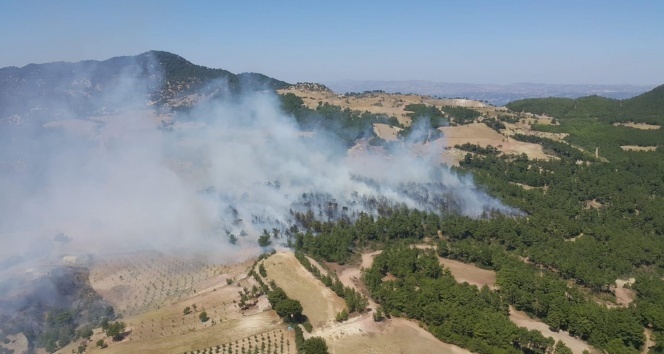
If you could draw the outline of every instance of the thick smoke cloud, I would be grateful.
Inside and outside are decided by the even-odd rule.
[[[270,93],[248,93],[232,100],[207,100],[185,113],[158,116],[146,103],[146,88],[153,84],[136,80],[130,69],[113,87],[105,87],[104,101],[94,103],[112,114],[105,116],[77,116],[73,107],[57,120],[44,123],[36,129],[23,129],[4,144],[14,155],[6,154],[0,187],[0,230],[3,244],[1,256],[90,253],[95,254],[138,249],[206,252],[222,259],[232,260],[242,248],[247,256],[260,252],[255,240],[263,229],[286,229],[292,221],[292,211],[321,210],[334,206],[334,213],[315,215],[322,220],[341,215],[351,218],[361,212],[376,214],[375,200],[440,213],[442,203],[451,204],[455,212],[474,217],[493,212],[516,213],[478,189],[469,177],[460,177],[439,163],[442,140],[424,144],[406,142],[378,152],[367,147],[347,151],[332,135],[300,131],[295,120],[280,111],[278,97]],[[53,241],[57,234],[65,234],[68,242]],[[229,244],[230,234],[238,237],[238,245]]]

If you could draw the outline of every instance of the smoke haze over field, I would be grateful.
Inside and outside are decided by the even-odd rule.
[[[144,88],[148,85],[127,74],[113,87],[106,88],[105,97],[113,97],[115,115],[78,117],[68,113],[33,129],[13,128],[11,140],[5,140],[0,189],[0,228],[3,245],[2,256],[31,254],[42,255],[48,251],[94,253],[138,249],[205,251],[229,260],[240,246],[256,255],[260,251],[255,241],[264,228],[286,229],[293,222],[291,211],[326,210],[332,204],[340,210],[317,216],[321,220],[343,216],[351,218],[361,212],[376,214],[376,201],[439,212],[442,202],[452,205],[451,210],[474,217],[490,212],[516,213],[477,189],[469,178],[458,176],[445,167],[439,168],[441,140],[422,145],[406,142],[380,154],[368,149],[350,154],[330,135],[320,132],[309,134],[300,131],[294,119],[281,113],[277,96],[266,93],[250,93],[227,100],[208,100],[185,113],[160,117],[146,108]],[[70,242],[53,242],[53,236],[62,233],[70,238]],[[229,234],[239,237],[237,246],[229,244]]]

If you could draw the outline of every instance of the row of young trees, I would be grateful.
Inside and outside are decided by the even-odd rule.
[[[300,251],[295,251],[295,257],[302,265],[326,286],[335,292],[337,295],[345,300],[347,311],[343,317],[347,318],[349,314],[356,312],[362,313],[366,311],[368,303],[367,299],[360,293],[353,288],[347,287],[338,279],[334,273],[329,273],[329,275],[323,274],[321,272],[316,266],[313,266],[305,254]]]

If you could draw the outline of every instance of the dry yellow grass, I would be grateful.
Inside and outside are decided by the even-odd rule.
[[[309,320],[314,327],[321,327],[334,321],[336,314],[345,308],[345,302],[316,278],[299,263],[292,253],[288,252],[280,252],[271,256],[264,261],[268,280],[274,280],[278,286],[282,288],[288,296],[301,302],[303,309],[303,314],[307,316]]]
[[[517,141],[509,137],[502,135],[489,127],[482,123],[475,123],[467,125],[445,127],[439,128],[444,134],[445,143],[448,146],[462,145],[467,143],[479,145],[485,147],[490,145],[499,149],[501,152],[511,154],[520,154],[524,153],[534,159],[548,159],[551,157],[543,152],[542,145]]]
[[[450,270],[456,281],[462,283],[464,282],[481,287],[485,285],[495,290],[496,276],[495,271],[482,269],[474,265],[444,258],[439,257],[439,262]]]
[[[331,353],[340,354],[372,353],[379,354],[420,353],[433,353],[470,354],[468,350],[440,341],[431,334],[414,323],[404,319],[394,318],[383,323],[374,323],[370,316],[366,316],[358,321],[339,326],[333,330],[323,334],[327,341]]]

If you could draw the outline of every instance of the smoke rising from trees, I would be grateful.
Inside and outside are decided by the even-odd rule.
[[[255,242],[263,229],[286,229],[293,221],[291,212],[312,209],[320,219],[343,217],[351,218],[361,212],[376,214],[378,204],[401,205],[434,212],[450,211],[476,217],[494,212],[517,213],[479,190],[468,176],[460,176],[439,163],[442,140],[421,144],[406,141],[378,152],[366,146],[349,151],[334,139],[333,133],[300,131],[295,120],[281,112],[277,95],[263,92],[248,93],[225,100],[202,97],[195,93],[179,98],[202,101],[189,110],[160,115],[146,103],[146,88],[154,86],[154,74],[147,83],[136,75],[137,70],[127,70],[111,86],[99,88],[104,94],[90,105],[91,97],[84,97],[86,104],[97,107],[96,114],[81,116],[77,94],[49,120],[11,128],[11,139],[4,141],[3,169],[0,184],[1,201],[0,230],[3,236],[3,257],[21,255],[41,256],[47,253],[96,253],[141,249],[204,251],[222,257],[237,257],[237,246],[254,254],[261,252]],[[53,241],[57,234],[66,234],[69,242]],[[237,245],[230,245],[229,238],[237,238]]]

